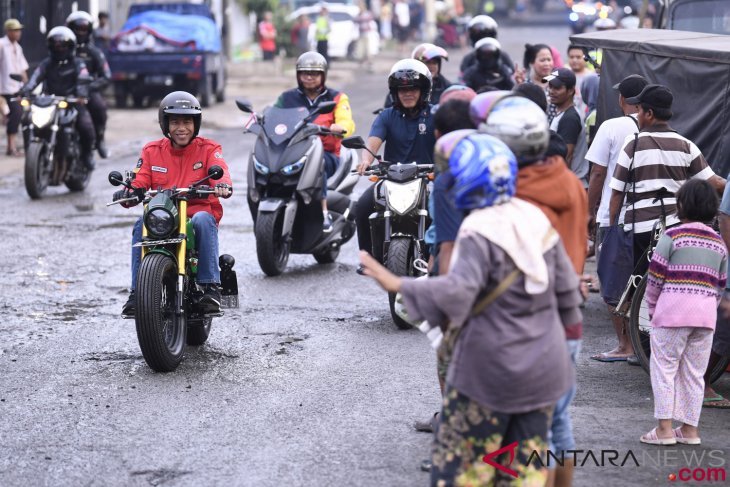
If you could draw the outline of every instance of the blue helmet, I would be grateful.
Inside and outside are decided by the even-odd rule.
[[[515,157],[506,144],[494,137],[483,133],[475,133],[463,138],[453,149],[449,158],[449,170],[453,184],[451,191],[456,207],[463,210],[468,210],[487,207],[507,202],[515,194],[518,165]]]

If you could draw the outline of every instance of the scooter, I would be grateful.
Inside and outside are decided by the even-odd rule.
[[[329,129],[310,123],[318,114],[333,112],[336,102],[323,102],[310,111],[304,107],[285,109],[270,106],[259,116],[247,101],[236,100],[239,110],[252,115],[243,132],[257,135],[255,146],[249,158],[247,199],[254,223],[258,263],[267,276],[278,276],[285,270],[290,253],[311,254],[319,264],[333,263],[339,255],[340,247],[355,234],[355,202],[350,197],[358,178],[350,172],[358,163],[357,153],[345,148],[341,149],[339,169],[327,181],[327,205],[333,224],[332,232],[322,231],[323,215],[319,197],[322,193],[324,153],[320,135],[332,135]]]

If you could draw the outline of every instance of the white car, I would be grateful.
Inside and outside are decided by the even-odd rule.
[[[333,4],[327,4],[330,21],[330,33],[328,39],[328,55],[332,58],[339,58],[354,57],[357,52],[357,45],[360,34],[355,18],[359,12],[359,7],[353,5]],[[308,38],[312,49],[316,49],[315,33],[316,29],[315,23],[321,9],[318,4],[306,7],[301,7],[292,12],[287,18],[291,23],[304,14],[308,16],[311,22]],[[372,21],[370,30],[367,34],[370,38],[368,43],[370,56],[378,55],[380,46],[380,39],[376,23]]]

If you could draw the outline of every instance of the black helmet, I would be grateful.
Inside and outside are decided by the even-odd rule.
[[[400,103],[398,95],[398,88],[409,87],[418,87],[421,93],[417,106],[419,109],[429,103],[432,86],[432,76],[427,66],[420,61],[413,59],[404,59],[395,63],[391,69],[388,79],[388,87],[395,107],[400,108]]]
[[[315,51],[310,51],[302,54],[297,60],[295,68],[297,75],[297,81],[299,84],[298,74],[303,71],[308,72],[314,71],[323,73],[322,87],[326,82],[328,67],[327,61],[323,55]]]
[[[193,117],[194,123],[194,133],[193,138],[197,136],[201,127],[202,111],[199,101],[191,94],[183,91],[175,91],[164,97],[160,104],[158,111],[158,122],[164,136],[170,139],[169,132],[169,115],[188,115]]]
[[[77,11],[70,14],[66,19],[66,26],[72,30],[76,36],[78,43],[82,45],[88,43],[93,29],[93,19],[90,14],[84,11]]]
[[[477,41],[474,48],[477,61],[483,68],[492,69],[496,67],[500,58],[501,45],[495,38],[487,37]]]
[[[62,26],[58,26],[51,29],[47,36],[47,44],[51,58],[55,62],[59,62],[72,59],[74,55],[76,46],[76,36],[69,28]]]
[[[478,40],[486,37],[497,38],[498,23],[491,17],[486,15],[477,15],[468,24],[468,32],[471,43],[475,45]]]

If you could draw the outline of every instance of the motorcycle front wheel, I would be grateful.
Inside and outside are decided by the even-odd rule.
[[[271,277],[280,275],[286,267],[289,255],[289,243],[283,240],[282,235],[284,214],[283,210],[269,213],[260,213],[256,219],[255,228],[255,233],[257,256],[260,267],[265,274]]]
[[[182,360],[186,339],[186,325],[184,316],[176,314],[176,302],[178,270],[175,261],[167,255],[154,253],[146,256],[140,266],[136,291],[136,331],[144,359],[153,370],[160,372],[174,371]]]
[[[51,169],[48,157],[48,148],[45,143],[38,141],[31,141],[28,146],[25,157],[25,169],[24,173],[25,185],[27,192],[31,199],[40,199],[45,191],[49,182]]]
[[[409,276],[413,275],[413,246],[410,238],[405,238],[401,237],[392,239],[389,245],[385,265],[391,272],[399,276]],[[395,305],[396,293],[388,293],[390,310],[392,318],[397,327],[404,330],[413,328],[411,324],[401,318],[396,312]]]

